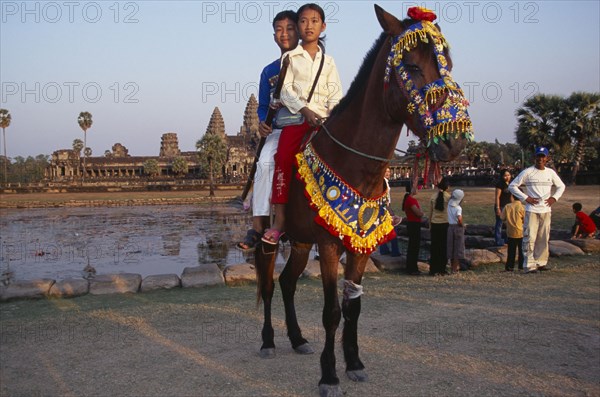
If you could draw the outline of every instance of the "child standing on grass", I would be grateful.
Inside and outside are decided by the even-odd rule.
[[[448,207],[447,211],[448,215],[448,223],[449,223],[447,239],[447,255],[450,260],[452,273],[458,273],[460,268],[460,260],[465,258],[464,252],[465,248],[464,227],[461,203],[464,197],[464,192],[459,189],[453,191],[448,203]]]
[[[596,226],[594,222],[591,217],[586,214],[582,211],[582,204],[577,202],[573,204],[572,209],[576,216],[576,220],[572,230],[572,239],[581,238],[594,238],[597,230]]]
[[[524,259],[522,246],[523,234],[523,226],[525,214],[525,210],[523,205],[515,195],[512,195],[511,202],[504,207],[501,213],[501,219],[506,223],[507,227],[508,246],[507,259],[505,267],[505,272],[510,272],[514,271],[515,257],[518,249],[518,269],[522,270]]]
[[[272,196],[271,201],[275,208],[275,220],[272,228],[267,230],[262,239],[266,243],[276,245],[284,232],[286,204],[288,200],[289,187],[291,180],[295,154],[299,152],[302,139],[306,134],[320,125],[321,119],[327,117],[342,97],[341,83],[335,63],[332,57],[324,54],[320,36],[326,28],[324,9],[313,3],[304,5],[298,9],[298,27],[301,43],[297,48],[288,52],[283,56],[289,55],[289,67],[285,78],[281,96],[281,103],[293,114],[301,113],[304,118],[304,123],[283,127],[275,156],[275,169],[272,188]],[[314,93],[309,95],[314,85]]]

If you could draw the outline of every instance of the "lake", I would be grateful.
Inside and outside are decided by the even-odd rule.
[[[185,267],[216,263],[222,268],[231,264],[252,262],[253,255],[244,253],[234,247],[242,239],[251,223],[250,214],[228,204],[190,205],[33,209],[17,209],[3,210],[0,222],[0,273],[12,272],[12,280],[43,278],[59,280],[82,277],[84,268],[88,263],[95,268],[98,274],[125,272],[139,274],[143,277],[154,274],[181,274]],[[281,254],[277,262],[284,261]]]

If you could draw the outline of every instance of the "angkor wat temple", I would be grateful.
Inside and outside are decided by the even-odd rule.
[[[175,174],[173,167],[174,160],[180,158],[186,159],[188,171],[185,175],[177,175],[182,178],[198,179],[202,174],[198,160],[198,151],[180,151],[177,133],[170,132],[162,134],[158,156],[131,156],[127,148],[120,143],[115,143],[110,151],[106,151],[103,156],[86,157],[84,170],[83,154],[73,149],[62,149],[54,151],[51,156],[50,164],[46,170],[46,179],[52,182],[68,182],[84,180],[88,182],[97,182],[130,179],[145,179],[149,177],[149,172],[145,168],[149,160],[155,160],[158,166],[157,174],[151,177],[157,179],[172,178]],[[222,182],[238,182],[246,179],[251,168],[259,138],[258,131],[257,101],[253,93],[245,108],[242,125],[237,135],[226,135],[225,126],[219,107],[215,107],[205,133],[220,135],[226,143],[228,149],[226,163],[222,170],[221,175],[215,176]]]

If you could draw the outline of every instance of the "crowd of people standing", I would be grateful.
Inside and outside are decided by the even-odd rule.
[[[565,190],[565,185],[554,170],[546,166],[550,155],[548,149],[540,146],[534,150],[534,164],[520,172],[514,179],[509,170],[501,170],[494,191],[494,244],[499,247],[507,246],[507,257],[504,272],[513,272],[517,268],[527,274],[550,270],[548,266],[551,217],[551,206],[561,198]],[[459,272],[465,257],[465,224],[461,205],[465,194],[459,189],[450,190],[448,180],[444,178],[437,184],[437,191],[430,197],[428,218],[424,217],[415,196],[416,192],[408,188],[402,207],[407,215],[406,227],[408,238],[408,247],[406,251],[406,272],[411,275],[420,274],[415,262],[420,250],[420,229],[422,225],[430,229],[429,275],[445,275]],[[597,237],[600,218],[600,206],[589,215],[585,214],[581,203],[574,203],[572,207],[575,215],[575,223],[571,231],[572,239]]]

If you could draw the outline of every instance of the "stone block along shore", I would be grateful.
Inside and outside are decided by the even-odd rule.
[[[249,263],[227,265],[222,271],[215,263],[185,268],[180,276],[176,274],[164,274],[150,275],[143,278],[139,274],[125,273],[101,274],[79,279],[73,278],[58,281],[46,278],[42,279],[15,281],[7,285],[0,284],[0,302],[18,299],[70,298],[88,294],[96,295],[146,292],[161,289],[184,288],[199,288],[213,286],[231,286],[256,282],[255,267]],[[550,240],[550,255],[556,257],[573,255],[600,254],[600,240],[586,239],[584,240]],[[506,246],[502,247],[491,247],[487,249],[471,248],[466,250],[466,262],[471,269],[483,265],[504,262],[506,258]],[[375,251],[368,260],[365,272],[394,271],[405,271],[405,257],[384,256]],[[309,260],[302,277],[320,278],[319,260]],[[277,264],[273,279],[277,279],[283,268],[284,264]],[[342,256],[337,274],[342,275],[346,257]],[[428,272],[429,266],[424,262],[419,262],[419,271]]]

